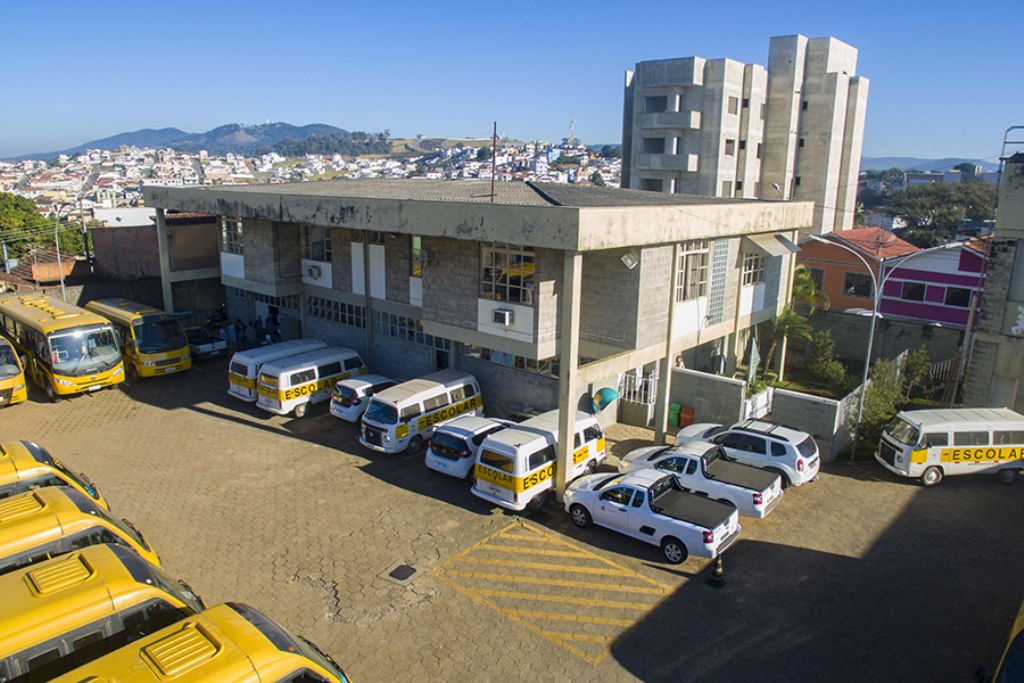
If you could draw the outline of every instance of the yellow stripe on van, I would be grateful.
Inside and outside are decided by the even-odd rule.
[[[417,421],[418,430],[422,431],[428,427],[447,421],[469,411],[481,408],[483,404],[482,398],[479,394],[463,401],[443,407],[419,417]]]
[[[230,383],[231,383],[250,390],[256,387],[256,378],[248,378],[232,372],[229,372],[228,377]]]
[[[1006,461],[1024,458],[1024,447],[1018,446],[998,447],[981,446],[970,448],[951,448],[941,449],[941,462],[964,463],[973,463]]]
[[[476,464],[475,473],[476,478],[487,481],[501,488],[512,491],[517,494],[521,493],[554,477],[554,463],[549,463],[548,465],[524,477],[518,477],[480,464]]]
[[[910,458],[911,463],[918,464],[923,464],[927,462],[928,449],[918,449],[912,451]]]
[[[277,390],[277,396],[272,396],[282,401],[286,401],[318,393],[328,387],[332,388],[337,382],[351,377],[351,372],[347,371],[339,374],[326,377],[284,390]]]

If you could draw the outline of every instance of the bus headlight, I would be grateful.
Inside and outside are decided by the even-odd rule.
[[[123,365],[119,365],[114,371],[112,374],[113,376],[117,376],[124,373],[124,369]]]
[[[382,432],[382,440],[385,441],[391,441],[390,436],[388,432]]]
[[[62,386],[70,387],[74,386],[74,382],[58,377],[54,377],[56,383]]]
[[[146,367],[154,367],[158,364],[154,361],[144,361],[143,360],[142,365]]]
[[[25,389],[25,384],[19,384],[14,387],[14,391],[20,391],[24,389]]]

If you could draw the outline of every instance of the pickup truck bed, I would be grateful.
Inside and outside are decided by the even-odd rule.
[[[763,491],[769,488],[778,475],[764,470],[746,465],[718,459],[708,467],[707,474],[719,481],[736,485],[759,492]]]
[[[735,507],[688,492],[673,490],[668,490],[661,494],[652,504],[652,509],[656,512],[711,530],[727,522],[729,518],[735,511]]]

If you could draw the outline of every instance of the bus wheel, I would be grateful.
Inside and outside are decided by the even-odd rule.
[[[294,412],[294,416],[297,418],[301,418],[305,416],[307,412],[308,407],[308,403],[301,403],[295,407]]]
[[[937,467],[929,467],[922,473],[921,480],[922,484],[926,487],[931,487],[939,484],[942,480],[944,475],[941,469]]]
[[[407,452],[411,455],[418,455],[423,452],[423,448],[424,444],[423,439],[419,436],[414,436],[410,441],[407,447]]]
[[[139,378],[138,372],[133,363],[125,363],[126,381],[130,383],[136,383]]]
[[[54,402],[56,401],[56,395],[51,385],[47,384],[44,390],[47,398],[49,401]]]
[[[1018,471],[1012,468],[1004,468],[997,473],[997,477],[1000,482],[1004,484],[1013,484],[1017,477]]]

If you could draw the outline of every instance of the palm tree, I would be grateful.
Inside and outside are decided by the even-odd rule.
[[[829,296],[818,288],[811,277],[809,268],[802,264],[796,266],[794,273],[792,301],[809,307],[808,317],[812,316],[817,309],[829,310],[831,304]]]
[[[770,368],[776,351],[783,339],[792,338],[810,341],[812,337],[812,329],[806,318],[796,311],[791,302],[783,309],[773,321],[772,325],[771,342],[766,357],[764,368]]]

